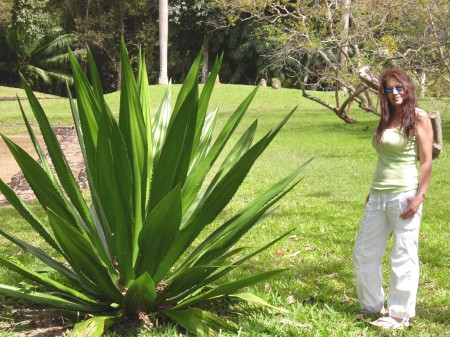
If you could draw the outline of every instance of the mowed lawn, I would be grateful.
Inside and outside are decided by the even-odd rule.
[[[278,205],[277,212],[248,234],[241,245],[258,247],[293,228],[292,234],[278,244],[254,258],[238,272],[248,275],[255,271],[283,268],[288,269],[276,279],[254,287],[254,292],[275,306],[287,309],[289,313],[232,303],[216,309],[220,314],[239,322],[241,336],[450,336],[450,331],[450,199],[450,155],[445,153],[433,163],[433,175],[425,203],[420,239],[421,274],[417,307],[417,317],[412,320],[413,328],[402,331],[381,331],[369,325],[369,319],[358,320],[359,307],[354,286],[352,251],[354,240],[363,212],[365,198],[369,190],[376,157],[370,141],[378,118],[357,108],[356,103],[351,114],[358,120],[357,124],[347,125],[330,111],[317,104],[301,97],[301,90],[260,88],[238,131],[237,137],[257,118],[259,137],[274,127],[297,105],[296,111],[265,153],[255,165],[232,202],[224,211],[221,219],[225,219],[274,183],[313,157],[300,182]],[[209,109],[220,106],[219,124],[223,125],[227,118],[254,87],[222,84],[216,86]],[[0,226],[5,230],[36,244],[40,242],[10,206],[2,206],[0,210]],[[0,132],[7,135],[25,132],[16,101],[0,101]],[[0,336],[15,336],[17,332],[32,328],[22,324],[14,324],[15,308],[24,304],[0,297],[0,324],[8,322],[8,331],[0,331]],[[72,124],[68,101],[64,99],[43,99],[42,104],[52,123],[59,125]],[[152,329],[144,327],[131,329],[127,332],[111,332],[108,336],[179,336],[176,326],[156,322]],[[444,146],[450,149],[450,110],[447,100],[422,99],[419,105],[428,110],[439,109],[443,122]],[[35,263],[4,239],[0,237],[0,254],[16,254],[23,262]],[[17,284],[21,279],[0,267],[0,283]],[[152,105],[155,109],[165,89],[161,86],[151,86]],[[117,113],[119,104],[119,93],[107,94],[107,99],[113,111]],[[388,252],[384,269],[386,290],[389,282]],[[333,93],[316,93],[332,103]],[[172,92],[173,102],[180,87],[174,84]],[[237,273],[227,276],[235,278]]]

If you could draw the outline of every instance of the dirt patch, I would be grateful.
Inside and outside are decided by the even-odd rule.
[[[2,138],[0,138],[0,177],[4,182],[9,183],[12,177],[20,171],[19,167]],[[36,153],[33,145],[28,135],[13,135],[8,137],[10,139],[19,146],[23,149],[35,159],[38,157]],[[42,137],[38,136],[39,141],[42,146],[43,143]]]
[[[87,189],[86,175],[84,163],[75,128],[72,126],[56,126],[54,130],[63,152],[74,176],[82,192]],[[7,146],[1,138],[0,141],[0,178],[12,188],[22,200],[27,201],[36,199],[34,194],[14,158],[11,154]],[[9,138],[34,158],[37,160],[38,156],[28,135],[14,135]],[[38,136],[38,140],[45,153],[46,149],[42,136]],[[8,203],[4,196],[0,193],[0,205],[4,205]],[[47,159],[51,166],[51,161],[47,153]]]
[[[67,320],[68,313],[56,310],[36,308],[32,306],[25,308],[21,305],[15,309],[13,317],[9,318],[5,317],[4,312],[11,312],[10,309],[3,307],[0,303],[0,331],[7,332],[13,332],[16,337],[49,337],[66,336],[76,318]],[[64,126],[60,127],[55,127],[54,131],[64,154],[81,190],[86,190],[87,186],[84,163],[75,129],[71,126]],[[19,167],[2,138],[0,138],[0,178],[11,187],[22,200],[29,201],[36,199],[34,194],[23,175]],[[7,138],[9,138],[29,154],[37,161],[38,156],[28,135],[13,135]],[[46,149],[42,136],[37,136],[39,142],[45,153]],[[0,192],[0,205],[5,205],[9,203]],[[48,154],[46,156],[52,167]]]
[[[14,319],[1,321],[0,324],[0,330],[6,332],[14,332],[15,337],[54,337],[67,335],[66,332],[71,328],[67,324],[63,315],[57,312],[57,310],[47,309],[30,309],[20,308],[15,311]]]
[[[71,331],[76,323],[92,317],[91,315],[87,314],[78,315],[74,312],[58,309],[42,309],[32,304],[27,306],[24,302],[20,301],[18,305],[14,307],[0,304],[0,332],[14,333],[14,337],[64,337],[69,336]],[[155,319],[150,317],[144,313],[140,313],[138,317],[119,320],[108,330],[115,335],[122,336],[124,335],[135,336],[141,335],[142,330],[146,330],[152,336],[157,335],[157,323]],[[182,337],[185,335],[180,333],[179,336]]]

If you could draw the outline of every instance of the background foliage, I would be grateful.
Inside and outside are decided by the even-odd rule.
[[[302,83],[313,85],[321,90],[334,90],[338,81],[341,86],[356,87],[359,66],[372,65],[375,74],[388,67],[403,67],[414,75],[424,95],[448,95],[450,79],[449,29],[450,9],[446,0],[395,0],[387,2],[374,2],[370,0],[312,0],[297,2],[279,1],[169,0],[169,76],[176,83],[182,82],[192,61],[201,47],[205,48],[205,64],[201,74],[204,81],[213,64],[210,55],[224,54],[224,66],[220,76],[223,83],[257,84],[262,77],[268,80],[275,77],[281,78],[284,87],[295,87]],[[89,46],[98,62],[103,85],[107,91],[115,91],[120,85],[120,69],[118,44],[121,39],[127,42],[132,58],[136,60],[138,44],[143,47],[148,66],[150,83],[157,83],[158,74],[154,71],[158,68],[158,0],[31,0],[1,0],[0,5],[0,26],[2,33],[19,23],[29,36],[37,38],[48,33],[51,27],[59,26],[68,34],[74,34],[80,47]],[[34,88],[47,91],[53,90],[42,83],[36,83]],[[3,47],[0,51],[0,63],[8,60]],[[3,69],[1,84],[6,84],[9,78]],[[340,65],[337,69],[331,65]]]

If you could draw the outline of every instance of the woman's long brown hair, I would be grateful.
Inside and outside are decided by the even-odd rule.
[[[386,84],[389,79],[394,78],[404,86],[403,104],[403,114],[400,128],[408,139],[414,133],[417,125],[417,119],[415,111],[417,104],[417,98],[414,84],[410,77],[403,71],[399,69],[387,70],[382,74],[379,81],[380,85],[378,94],[381,108],[381,118],[375,133],[374,137],[377,144],[380,144],[383,132],[387,129],[391,122],[395,112],[395,106],[389,101],[388,96],[385,92]]]

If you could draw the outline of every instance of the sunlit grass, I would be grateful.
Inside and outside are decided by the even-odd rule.
[[[292,89],[275,90],[261,87],[242,124],[242,130],[257,118],[259,122],[259,137],[275,125],[293,108],[298,105],[297,111],[257,163],[233,201],[224,212],[224,219],[274,182],[290,172],[310,158],[314,157],[299,185],[280,202],[278,211],[248,234],[243,244],[249,246],[258,246],[293,228],[293,233],[273,248],[256,257],[237,273],[245,273],[276,268],[289,268],[285,273],[269,282],[269,287],[261,284],[251,290],[274,305],[289,309],[288,315],[271,310],[250,308],[232,304],[230,309],[217,307],[225,315],[237,315],[242,328],[240,336],[447,336],[450,323],[450,286],[449,213],[450,159],[447,153],[433,163],[433,176],[425,204],[420,243],[421,275],[416,316],[411,330],[392,332],[381,332],[356,318],[359,308],[354,287],[352,251],[355,234],[358,228],[376,159],[370,140],[378,118],[355,108],[352,114],[360,123],[353,125],[346,125],[330,112],[318,105],[302,98],[300,91]],[[248,86],[218,85],[213,93],[211,108],[219,105],[221,122],[229,115],[253,88]],[[0,222],[3,228],[38,245],[40,241],[32,235],[27,226],[10,207],[1,207]],[[41,101],[52,122],[58,124],[72,124],[67,99]],[[445,147],[449,149],[450,121],[449,112],[445,112],[446,103],[442,101],[423,100],[423,107],[432,110],[436,105],[442,113]],[[22,123],[16,102],[0,102],[0,123]],[[176,327],[159,325],[155,332],[140,327],[128,335],[151,336],[178,336]],[[27,256],[0,237],[0,254],[15,254],[23,261],[27,261]],[[161,86],[151,86],[152,105],[154,109],[166,89]],[[0,268],[0,282],[10,284],[21,280],[14,275]],[[118,111],[119,93],[112,93],[106,97],[113,111]],[[385,288],[388,284],[388,263],[385,259]],[[10,310],[14,305],[11,300],[1,299],[8,306],[3,310]],[[172,97],[173,102],[180,87],[175,84]],[[0,332],[0,336],[15,336],[12,332]],[[109,336],[127,335],[122,330]],[[322,93],[330,102],[333,96]],[[8,134],[9,129],[1,128],[1,132]]]

